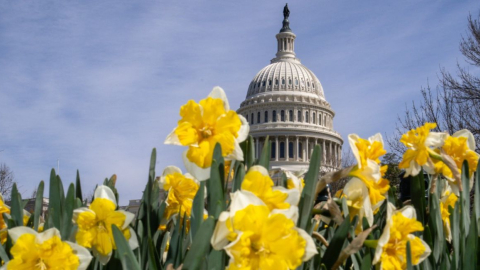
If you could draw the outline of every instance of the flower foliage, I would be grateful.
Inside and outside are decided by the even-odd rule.
[[[468,130],[461,130],[451,135],[443,132],[433,132],[435,124],[429,123],[406,132],[400,141],[407,147],[399,167],[406,171],[404,181],[409,182],[411,201],[399,201],[385,176],[386,167],[381,165],[382,156],[386,154],[381,133],[364,139],[354,133],[347,137],[357,164],[320,176],[321,147],[315,145],[308,171],[288,171],[278,167],[271,171],[269,164],[268,138],[264,144],[267,149],[256,159],[248,124],[243,117],[230,109],[225,92],[217,86],[206,98],[198,102],[191,100],[181,107],[179,123],[166,138],[165,143],[187,147],[182,157],[187,173],[174,166],[167,166],[160,175],[156,174],[156,149],[152,151],[146,186],[135,214],[118,206],[119,195],[116,189],[117,175],[99,183],[90,204],[82,195],[80,176],[65,190],[59,176],[52,170],[49,185],[49,208],[44,212],[43,200],[45,185],[42,180],[38,186],[34,211],[26,212],[20,193],[14,184],[8,205],[0,195],[0,257],[3,269],[153,269],[300,269],[469,269],[480,264],[477,245],[479,232],[480,196],[479,156],[475,151],[473,135]],[[343,188],[325,202],[316,202],[318,193],[328,184],[348,176],[349,180]],[[470,200],[470,191],[474,187],[474,200]],[[426,176],[428,186],[424,186]]]

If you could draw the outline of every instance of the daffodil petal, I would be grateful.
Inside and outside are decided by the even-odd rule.
[[[176,128],[174,128],[172,132],[167,136],[164,142],[164,144],[175,145],[182,145],[176,133],[175,132]]]
[[[377,245],[374,256],[373,264],[377,264],[380,260],[383,250],[383,246],[388,243],[390,235],[390,228],[392,225],[392,218],[393,212],[395,208],[392,203],[388,203],[387,206],[387,217],[385,226],[383,231],[382,234],[378,240]]]
[[[234,148],[232,152],[224,158],[227,160],[236,160],[243,161],[244,157],[243,156],[243,152],[239,143],[237,140],[234,140]]]
[[[132,213],[127,211],[122,210],[118,210],[115,212],[119,212],[125,215],[125,218],[124,223],[121,229],[121,230],[125,230],[131,223],[134,219],[135,218],[135,214]]]
[[[234,216],[236,212],[243,209],[249,205],[265,205],[265,203],[251,192],[244,190],[239,190],[232,194],[231,193],[232,202],[230,206],[230,216]]]
[[[128,241],[129,245],[131,250],[135,250],[139,245],[137,236],[133,228],[129,228],[130,232],[130,237]]]
[[[229,212],[223,211],[220,215],[216,224],[211,240],[211,244],[214,249],[219,250],[223,249],[228,243],[228,241],[227,237],[230,232],[227,227],[226,224],[227,220],[231,218]]]
[[[466,129],[463,129],[456,132],[451,136],[456,137],[463,137],[467,138],[467,144],[468,148],[474,151],[475,151],[476,146],[475,139],[473,135],[470,131]]]
[[[250,128],[248,122],[243,115],[239,114],[238,115],[238,116],[242,124],[237,134],[238,134],[237,138],[236,138],[238,142],[242,142],[246,140],[248,136]]]
[[[348,137],[348,139],[351,151],[354,156],[356,160],[359,165],[361,164],[361,161],[358,149],[356,145],[360,137],[356,134],[349,134]]]
[[[273,209],[271,212],[272,215],[275,214],[279,213],[284,215],[289,219],[291,220],[296,224],[298,220],[298,207],[294,205],[293,205],[286,209]]]
[[[87,249],[77,244],[68,241],[64,242],[67,243],[72,249],[74,253],[79,259],[80,264],[79,265],[77,269],[79,270],[83,270],[87,269],[93,257]]]
[[[248,171],[250,172],[251,171],[256,171],[260,173],[265,176],[269,175],[268,170],[262,166],[258,165],[254,165],[256,166],[252,166]]]
[[[102,265],[106,265],[109,261],[112,255],[112,252],[106,255],[103,255],[94,248],[92,250],[95,257],[99,260]]]
[[[38,232],[29,227],[21,226],[10,229],[8,229],[8,233],[13,243],[15,243],[20,236],[24,234],[32,234],[36,236],[38,235]],[[52,229],[54,229],[53,227]]]
[[[408,205],[396,211],[400,211],[402,214],[404,216],[410,219],[416,219],[416,212],[414,207],[410,205]]]
[[[213,89],[208,96],[208,97],[221,99],[223,102],[224,107],[225,111],[229,111],[230,109],[228,100],[226,95],[224,91],[221,87],[217,86],[213,88]]]
[[[283,187],[277,186],[275,186],[271,189],[274,191],[280,191],[280,192],[288,194],[288,196],[285,200],[285,202],[289,203],[289,204],[294,206],[298,205],[298,204],[300,200],[300,195],[301,195],[298,189],[287,189]]]
[[[295,227],[294,230],[296,230],[299,234],[306,242],[305,253],[302,258],[303,261],[307,261],[313,257],[314,255],[318,254],[318,252],[315,244],[312,238],[307,232],[302,229]]]
[[[187,154],[188,150],[185,150],[182,155],[182,160],[183,158],[184,165],[188,172],[196,179],[200,181],[202,181],[206,180],[210,178],[210,175],[211,167],[206,168],[202,168],[198,166],[187,158]]]
[[[163,171],[162,176],[165,176],[169,174],[178,173],[182,174],[182,173],[181,169],[175,166],[167,166]]]
[[[445,140],[448,136],[449,135],[443,132],[430,132],[428,136],[425,141],[425,145],[428,147],[430,147],[439,148],[443,146]]]
[[[107,199],[114,203],[115,206],[117,206],[116,198],[113,192],[109,187],[104,185],[99,185],[101,186],[98,186],[94,193],[94,198],[100,198]]]

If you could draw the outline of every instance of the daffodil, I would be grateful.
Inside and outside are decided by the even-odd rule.
[[[440,148],[443,144],[447,136],[447,133],[435,132],[429,131],[437,126],[435,123],[425,123],[425,125],[409,131],[401,136],[400,142],[404,144],[407,148],[398,167],[406,171],[405,177],[411,175],[416,176],[422,167],[429,172],[433,172],[433,162],[429,162],[430,158],[430,154],[434,153],[433,149]]]
[[[285,171],[285,173],[287,180],[287,189],[297,189],[299,193],[300,194],[301,194],[305,185],[304,179],[301,177],[299,177],[293,173],[289,171]]]
[[[346,199],[348,207],[349,214],[351,219],[358,215],[359,221],[356,230],[358,232],[362,231],[363,217],[366,217],[369,225],[372,226],[374,218],[373,213],[372,207],[370,201],[368,189],[366,185],[360,179],[356,178],[352,178],[345,186],[343,190],[343,195]]]
[[[39,233],[28,227],[16,227],[7,231],[12,240],[13,245],[10,251],[13,258],[2,267],[2,269],[14,270],[21,269],[43,270],[50,269],[65,269],[69,270],[82,269],[87,269],[92,258],[90,252],[85,248],[70,242],[61,240],[60,232],[55,228],[48,229],[45,232]]]
[[[178,121],[178,125],[166,138],[165,143],[178,145],[189,146],[183,155],[184,164],[187,169],[194,177],[200,181],[208,179],[210,175],[210,170],[214,148],[217,143],[221,144],[222,154],[227,160],[243,160],[243,155],[239,143],[243,141],[247,138],[249,130],[249,125],[245,118],[234,111],[230,109],[228,101],[224,91],[219,87],[215,87],[206,99],[201,100],[198,104],[193,99],[181,107],[180,112],[181,120]]]
[[[286,209],[290,207],[290,205],[297,205],[300,198],[300,192],[296,189],[287,189],[283,187],[275,186],[273,181],[270,177],[267,170],[263,167],[258,165],[250,168],[243,180],[241,186],[242,190],[250,191],[258,197],[271,209]]]
[[[76,241],[81,246],[92,249],[93,253],[104,266],[109,261],[113,251],[116,247],[111,226],[116,225],[122,232],[125,237],[129,242],[130,247],[132,250],[138,247],[138,243],[135,232],[129,226],[134,218],[134,214],[121,210],[115,210],[117,207],[115,195],[109,187],[102,185],[97,187],[94,193],[94,199],[88,208],[85,207],[74,210],[73,219],[74,223],[78,226],[78,230],[75,235]]]
[[[386,197],[386,195],[390,187],[388,180],[382,177],[387,167],[381,167],[379,158],[386,153],[384,146],[383,139],[380,133],[377,133],[366,140],[361,138],[355,134],[350,134],[348,137],[350,146],[357,163],[349,173],[349,176],[358,178],[358,179],[362,180],[368,189],[370,201],[373,209],[378,209]]]
[[[450,222],[450,216],[449,207],[450,207],[454,208],[456,202],[458,198],[452,191],[450,187],[447,187],[447,188],[444,192],[440,201],[440,206],[441,216],[443,221],[443,225],[445,232],[447,241],[451,242],[452,236]]]
[[[380,263],[380,269],[392,270],[395,269],[406,269],[407,265],[407,258],[406,249],[407,241],[410,241],[412,264],[416,265],[418,264],[428,257],[431,252],[430,247],[420,238],[412,234],[413,232],[422,231],[424,229],[421,223],[416,220],[416,214],[415,209],[411,206],[407,206],[399,210],[395,210],[395,207],[390,203],[387,204],[387,215],[386,224],[377,245],[373,263],[375,264]]]
[[[225,249],[230,258],[228,269],[281,269],[295,269],[304,261],[309,260],[317,251],[312,238],[304,230],[294,227],[298,216],[298,207],[292,206],[288,209],[276,209],[272,211],[258,198],[253,193],[246,191],[238,191],[233,194],[231,207],[229,212],[222,212],[217,223],[211,243],[214,248],[218,250]]]
[[[476,171],[480,155],[475,152],[475,140],[473,134],[465,129],[455,132],[453,135],[446,138],[442,147],[443,152],[452,158],[455,163],[459,173],[461,173],[463,162],[466,160],[469,166],[469,174],[470,182],[469,184],[470,190],[473,186],[473,173]],[[456,180],[450,168],[445,163],[440,160],[434,160],[435,167],[435,171],[446,177],[455,194],[459,195],[459,184]],[[438,153],[441,150],[437,150]]]

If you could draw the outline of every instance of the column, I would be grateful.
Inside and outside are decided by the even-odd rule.
[[[286,154],[286,161],[289,161],[289,140],[287,135],[286,137],[286,152],[285,150]]]
[[[258,160],[259,156],[259,152],[260,154],[259,149],[259,143],[260,137],[257,137],[255,142],[256,144],[256,157]]]
[[[299,144],[299,139],[297,135],[296,137],[296,141],[295,150],[296,154],[295,159],[297,161],[299,161],[299,148],[298,150]]]
[[[279,147],[278,136],[276,136],[275,139],[275,144],[276,142],[275,146],[276,150],[275,148],[275,161],[278,161],[279,153]],[[278,118],[277,119],[278,121]]]
[[[333,161],[332,148],[332,142],[330,142],[329,145],[330,160],[330,165],[333,165]]]
[[[326,165],[326,148],[325,139],[323,139],[322,142],[322,165]]]

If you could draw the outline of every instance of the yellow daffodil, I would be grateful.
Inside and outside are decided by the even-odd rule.
[[[370,201],[373,209],[374,210],[378,209],[386,197],[386,195],[390,187],[388,180],[382,177],[387,167],[381,167],[379,158],[386,153],[384,147],[383,139],[380,133],[377,133],[366,140],[361,138],[355,134],[350,134],[348,137],[350,146],[357,162],[357,165],[349,172],[349,176],[358,178],[358,179],[362,180],[368,189]]]
[[[443,194],[441,199],[440,202],[440,209],[443,222],[443,225],[446,236],[447,241],[451,242],[452,236],[450,223],[450,219],[449,206],[453,208],[455,207],[455,204],[458,198],[452,191],[450,187],[447,187],[447,188]]]
[[[356,229],[357,233],[362,231],[363,216],[364,218],[365,216],[370,226],[372,226],[374,218],[368,190],[365,184],[360,179],[356,178],[352,178],[345,186],[343,190],[343,196],[346,198],[348,207],[349,214],[351,219],[358,215],[359,221]]]
[[[178,121],[178,125],[166,138],[165,143],[170,144],[181,145],[190,147],[183,154],[184,165],[187,169],[194,177],[200,181],[207,180],[210,176],[210,169],[214,148],[217,143],[220,143],[222,150],[222,155],[228,160],[243,160],[243,155],[239,143],[243,141],[247,138],[249,131],[249,125],[245,118],[234,111],[230,109],[228,101],[224,91],[219,87],[215,87],[206,99],[201,100],[198,104],[193,99],[181,107],[180,112],[181,120]]]
[[[463,162],[466,160],[469,166],[469,170],[470,184],[469,182],[470,190],[473,186],[473,173],[476,171],[480,155],[475,152],[475,140],[473,134],[469,131],[464,129],[456,132],[452,136],[448,136],[445,140],[442,149],[445,153],[451,157],[457,166],[459,172],[461,173]],[[434,160],[435,168],[435,172],[443,174],[447,179],[455,194],[459,195],[459,190],[458,183],[455,179],[451,170],[447,165],[440,160]]]
[[[283,187],[275,186],[273,181],[270,177],[267,170],[263,167],[258,165],[250,168],[245,176],[243,181],[241,185],[242,190],[250,191],[258,197],[271,209],[286,209],[290,207],[290,205],[297,205],[299,201],[300,197],[300,192],[296,189],[287,189]]]
[[[233,196],[230,212],[222,212],[217,223],[212,240],[212,245],[216,250],[224,249],[231,258],[228,269],[286,269],[294,269],[317,253],[313,239],[304,230],[294,227],[298,216],[298,208],[294,206],[283,210],[276,209],[272,211],[258,198],[249,191],[237,191]]]
[[[285,173],[287,180],[287,189],[297,189],[299,193],[300,194],[301,194],[305,185],[304,179],[302,177],[298,177],[293,173],[289,171],[285,171]]]
[[[399,168],[406,170],[405,178],[410,175],[414,176],[417,175],[422,167],[429,172],[433,172],[433,162],[428,162],[430,159],[429,155],[434,149],[442,146],[447,136],[447,133],[433,132],[429,131],[437,126],[435,123],[425,123],[425,125],[409,131],[401,136],[400,142],[404,144],[407,148],[399,165]]]
[[[424,229],[421,223],[416,220],[416,214],[415,209],[411,206],[407,206],[399,210],[395,210],[395,207],[390,203],[388,203],[386,224],[377,245],[373,263],[375,264],[380,263],[380,269],[392,270],[395,269],[406,269],[407,263],[407,258],[406,249],[407,241],[410,241],[412,265],[416,265],[418,264],[428,257],[431,252],[430,247],[420,238],[412,234],[413,232],[420,231]]]
[[[74,223],[79,227],[75,237],[78,244],[84,247],[92,249],[93,253],[104,266],[109,261],[112,254],[112,250],[116,249],[111,226],[115,225],[121,230],[128,241],[132,250],[138,247],[138,243],[135,232],[129,226],[134,218],[134,214],[121,210],[115,210],[117,207],[115,196],[112,190],[106,186],[102,185],[97,187],[94,194],[94,199],[88,208],[85,207],[74,210],[73,219]]]
[[[60,232],[55,228],[48,229],[45,232],[39,233],[28,227],[16,227],[7,231],[12,240],[13,246],[10,251],[13,258],[2,267],[2,269],[12,270],[23,269],[41,270],[50,269],[64,269],[73,270],[78,269],[82,270],[87,269],[92,257],[89,251],[83,247],[73,243],[61,240]]]

